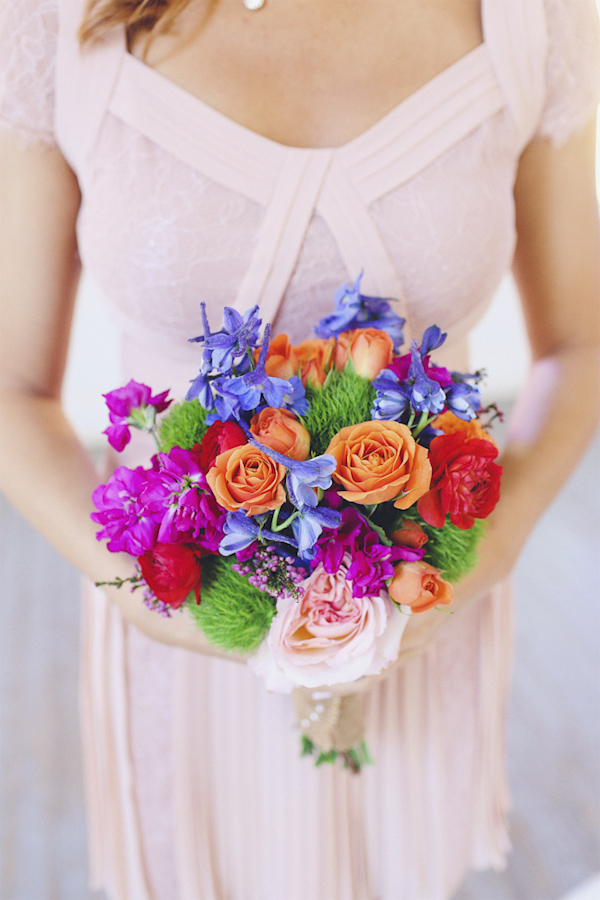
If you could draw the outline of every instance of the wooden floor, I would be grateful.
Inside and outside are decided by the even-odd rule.
[[[505,873],[472,873],[454,900],[557,900],[600,870],[600,581],[599,438],[533,535],[518,567],[517,643],[508,739],[509,770],[513,796],[512,833],[514,848]],[[84,813],[77,717],[78,577],[5,503],[1,505],[0,579],[2,626],[0,634],[1,761],[0,900],[87,900]]]

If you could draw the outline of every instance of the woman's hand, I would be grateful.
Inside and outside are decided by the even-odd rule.
[[[163,616],[145,606],[142,600],[141,590],[131,591],[126,584],[119,588],[112,586],[103,586],[102,589],[109,601],[118,607],[124,619],[149,638],[156,641],[206,655],[217,657],[240,663],[246,663],[246,655],[224,650],[209,643],[188,612],[185,607],[172,611],[170,618]]]

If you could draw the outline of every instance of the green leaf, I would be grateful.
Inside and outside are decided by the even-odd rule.
[[[313,754],[315,747],[312,741],[306,735],[302,735],[301,738],[302,747],[301,756],[308,756]]]
[[[332,750],[326,753],[320,752],[315,764],[317,766],[318,766],[324,763],[333,764],[337,758],[338,754],[336,750]]]
[[[367,516],[364,516],[368,524],[377,534],[379,538],[381,544],[388,546],[392,546],[392,542],[386,534],[383,528],[376,524]]]

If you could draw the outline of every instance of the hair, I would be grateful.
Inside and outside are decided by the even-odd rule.
[[[79,40],[82,45],[99,40],[111,28],[118,25],[125,25],[130,42],[139,34],[146,33],[150,39],[156,34],[168,30],[179,13],[189,4],[190,0],[88,0],[87,5],[79,31]]]

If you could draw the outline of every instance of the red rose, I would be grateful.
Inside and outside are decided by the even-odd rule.
[[[499,499],[502,467],[493,462],[499,451],[492,442],[480,439],[468,439],[463,432],[437,436],[430,444],[430,459],[433,471],[430,490],[417,503],[418,512],[427,523],[438,528],[442,528],[447,514],[454,525],[463,530],[473,527],[475,518],[484,519],[491,513]]]
[[[246,444],[247,440],[243,430],[236,423],[231,421],[223,422],[219,420],[210,426],[207,430],[201,443],[200,452],[200,466],[206,473],[213,464],[217,456],[229,449]]]
[[[179,608],[190,593],[194,591],[198,605],[200,601],[201,571],[201,561],[202,549],[186,544],[170,544],[158,542],[154,548],[138,558],[144,579],[157,598],[175,609]]]

